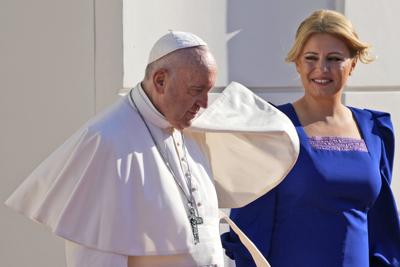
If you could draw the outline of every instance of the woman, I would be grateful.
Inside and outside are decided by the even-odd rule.
[[[296,127],[301,143],[300,154],[297,163],[282,183],[269,193],[240,209],[232,210],[231,217],[255,243],[273,267],[335,267],[400,266],[400,228],[394,200],[390,187],[394,146],[393,131],[389,114],[370,110],[347,107],[340,102],[344,88],[358,61],[368,63],[373,60],[368,53],[368,45],[360,41],[351,24],[342,14],[332,11],[320,10],[313,13],[301,23],[297,31],[295,42],[287,57],[287,62],[294,62],[304,87],[304,96],[292,104],[286,104],[279,107],[292,121]],[[226,254],[235,260],[238,267],[254,266],[250,256],[232,231],[223,235],[222,239]]]

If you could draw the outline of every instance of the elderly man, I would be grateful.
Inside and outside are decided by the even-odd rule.
[[[263,194],[277,184],[294,163],[298,152],[297,136],[288,119],[266,103],[239,86],[229,89],[211,112],[201,117],[194,132],[181,131],[189,126],[201,108],[207,108],[209,90],[214,86],[216,75],[216,63],[205,42],[193,34],[172,31],[159,39],[151,50],[144,80],[110,108],[87,123],[69,139],[35,170],[5,203],[34,220],[50,227],[54,233],[66,240],[66,257],[68,267],[159,267],[223,266],[223,256],[219,233],[218,201],[221,206],[236,206],[245,204]],[[216,184],[223,192],[217,197],[212,175],[229,178],[227,187]],[[205,137],[195,133],[203,127],[216,134],[207,139],[209,147],[204,143]],[[232,195],[237,190],[231,186],[236,181],[241,192],[238,198]],[[221,139],[220,132],[238,131],[238,135],[224,135]],[[241,189],[251,186],[250,191],[257,191],[257,197]],[[251,181],[252,177],[258,177],[262,185]],[[266,162],[272,165],[273,169],[265,169]],[[242,152],[248,152],[256,158],[249,160],[249,155]],[[258,133],[254,138],[250,138],[255,129]],[[214,168],[213,162],[217,162],[218,168]],[[268,181],[268,175],[275,177]],[[227,117],[221,116],[226,111]]]

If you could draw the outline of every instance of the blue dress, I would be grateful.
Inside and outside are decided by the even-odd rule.
[[[273,267],[374,267],[385,266],[396,267],[400,266],[400,225],[393,196],[390,187],[394,148],[393,130],[389,114],[375,111],[350,108],[360,130],[363,140],[334,138],[311,139],[307,136],[291,103],[277,107],[291,119],[297,130],[301,146],[298,161],[283,182],[270,192],[244,207],[232,210],[231,217],[256,245]],[[236,267],[246,267],[255,266],[248,251],[243,246],[234,232],[231,231],[222,235],[222,242],[227,255],[236,261]]]

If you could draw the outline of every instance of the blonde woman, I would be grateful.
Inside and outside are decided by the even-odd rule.
[[[304,95],[296,101],[279,107],[294,123],[301,143],[300,156],[295,166],[283,182],[272,191],[243,208],[232,211],[231,217],[255,243],[273,267],[335,267],[400,266],[400,226],[395,204],[390,187],[394,149],[393,130],[389,114],[371,110],[348,107],[341,103],[341,97],[347,81],[354,70],[358,62],[369,63],[372,59],[368,52],[369,45],[359,39],[350,21],[337,11],[320,10],[314,12],[301,23],[297,31],[295,42],[287,57],[287,61],[294,63],[299,74],[304,88]],[[255,266],[250,257],[234,233],[231,232],[221,236],[227,255],[234,259],[237,267]]]

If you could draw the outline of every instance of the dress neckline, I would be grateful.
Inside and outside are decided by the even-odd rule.
[[[288,103],[289,111],[291,114],[292,119],[294,124],[298,130],[299,137],[305,145],[309,150],[313,150],[313,146],[311,145],[310,140],[321,139],[332,139],[343,140],[353,142],[353,141],[365,143],[365,147],[366,151],[365,152],[369,151],[368,147],[368,143],[366,139],[365,140],[364,128],[359,117],[357,115],[353,107],[345,106],[352,112],[353,118],[357,126],[360,133],[361,138],[346,137],[338,136],[310,136],[306,133],[304,128],[299,119],[292,103]],[[337,151],[343,151],[342,149]],[[353,150],[358,151],[359,149]],[[363,148],[360,149],[363,150]]]

